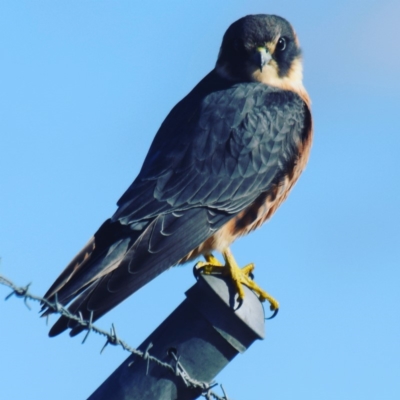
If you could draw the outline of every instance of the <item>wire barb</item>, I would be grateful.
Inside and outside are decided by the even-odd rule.
[[[82,344],[84,344],[89,335],[93,328],[92,322],[93,320],[93,311],[91,311],[90,316],[90,317],[89,321],[87,321],[83,320],[81,312],[80,315],[80,320],[84,321],[83,322],[83,326],[87,329],[87,332],[82,342]]]
[[[8,300],[12,295],[16,295],[18,297],[24,298],[24,303],[29,310],[31,310],[31,308],[28,302],[27,303],[28,298],[26,295],[28,292],[31,282],[24,287],[18,287],[14,286],[13,289],[13,290],[10,294],[6,296],[5,300]],[[10,285],[6,283],[7,280],[6,281],[4,277],[5,282],[5,283],[4,283],[0,281],[0,283],[2,283],[10,287],[12,287]]]
[[[116,330],[114,324],[112,324],[110,331],[110,337],[107,337],[106,343],[104,345],[100,352],[101,355],[108,344],[115,345],[119,345],[120,343],[119,339],[116,333]]]
[[[222,385],[221,386],[224,396],[221,397],[211,390],[218,384],[213,382],[209,383],[196,380],[189,375],[179,360],[180,358],[174,349],[170,353],[175,362],[175,366],[160,360],[150,354],[149,351],[154,345],[150,342],[144,353],[132,347],[118,337],[113,323],[111,327],[110,333],[93,325],[93,312],[91,312],[89,320],[85,320],[80,312],[78,315],[73,314],[61,304],[58,301],[57,294],[55,294],[54,301],[50,301],[42,297],[34,295],[29,292],[30,283],[24,287],[19,287],[9,280],[0,274],[0,284],[11,288],[12,292],[5,297],[5,301],[14,295],[19,298],[23,298],[26,306],[31,309],[27,301],[31,300],[39,302],[53,312],[61,315],[76,323],[86,329],[87,332],[81,344],[84,344],[91,331],[106,337],[106,342],[100,353],[102,353],[106,346],[110,344],[117,346],[121,346],[124,350],[147,361],[146,375],[149,371],[149,364],[154,363],[168,370],[173,374],[179,377],[187,387],[201,390],[201,396],[209,400],[229,400]],[[128,366],[132,365],[134,361],[132,361]],[[48,314],[47,314],[46,323],[48,320]]]

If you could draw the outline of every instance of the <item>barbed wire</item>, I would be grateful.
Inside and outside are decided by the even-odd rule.
[[[56,300],[52,302],[40,296],[32,294],[29,290],[31,283],[23,287],[18,286],[11,281],[0,274],[0,284],[11,288],[12,292],[6,296],[5,301],[14,295],[17,297],[22,298],[27,308],[31,310],[28,300],[36,301],[46,305],[50,309],[54,312],[74,321],[88,331],[82,341],[84,344],[89,335],[92,331],[106,338],[106,342],[99,353],[102,353],[108,344],[120,346],[126,351],[141,358],[149,363],[152,362],[168,370],[173,374],[181,379],[186,387],[201,390],[201,396],[209,400],[229,400],[229,399],[222,385],[220,385],[223,393],[223,398],[211,390],[219,384],[213,382],[209,383],[196,380],[187,373],[175,354],[171,354],[175,360],[175,366],[162,361],[151,355],[148,351],[154,346],[150,343],[144,352],[134,348],[117,336],[116,330],[113,323],[109,332],[93,325],[92,321],[93,313],[88,320],[83,319],[81,314],[77,315],[73,314]]]

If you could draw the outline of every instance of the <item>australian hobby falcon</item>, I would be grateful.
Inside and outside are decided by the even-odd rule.
[[[200,263],[206,274],[219,269],[228,272],[234,280],[240,297],[243,297],[243,283],[254,289],[261,299],[269,299],[272,309],[277,309],[278,303],[248,278],[252,265],[241,270],[237,266],[229,249],[230,244],[237,238],[250,232],[268,220],[288,195],[307,163],[312,139],[312,124],[309,98],[302,84],[301,53],[297,37],[292,27],[285,19],[271,15],[251,15],[240,19],[232,24],[224,35],[215,68],[197,84],[193,90],[172,109],[157,132],[138,176],[120,199],[116,213],[105,222],[61,274],[44,296],[50,300],[56,299],[63,305],[71,303],[69,308],[72,313],[96,320],[169,267],[189,261],[203,254],[207,262]],[[70,327],[72,336],[83,329],[62,316],[51,329],[50,335],[55,336]],[[214,250],[221,251],[226,263],[224,267],[211,255]]]

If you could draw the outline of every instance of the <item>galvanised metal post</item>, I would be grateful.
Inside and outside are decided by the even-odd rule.
[[[146,352],[159,359],[172,365],[181,376],[178,376],[166,368],[134,355],[129,356],[87,400],[170,400],[175,399],[184,400],[195,399],[201,395],[203,390],[186,385],[184,377],[187,376],[201,382],[210,383],[215,377],[237,354],[245,351],[255,340],[264,338],[264,309],[257,296],[245,286],[245,300],[240,304],[230,281],[218,276],[200,274],[196,284],[186,292],[186,298],[175,310],[140,346],[139,350]]]

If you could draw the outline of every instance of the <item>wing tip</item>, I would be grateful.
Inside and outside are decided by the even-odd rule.
[[[68,329],[69,321],[70,321],[67,317],[61,316],[51,328],[48,334],[49,337],[54,337],[62,333]]]

